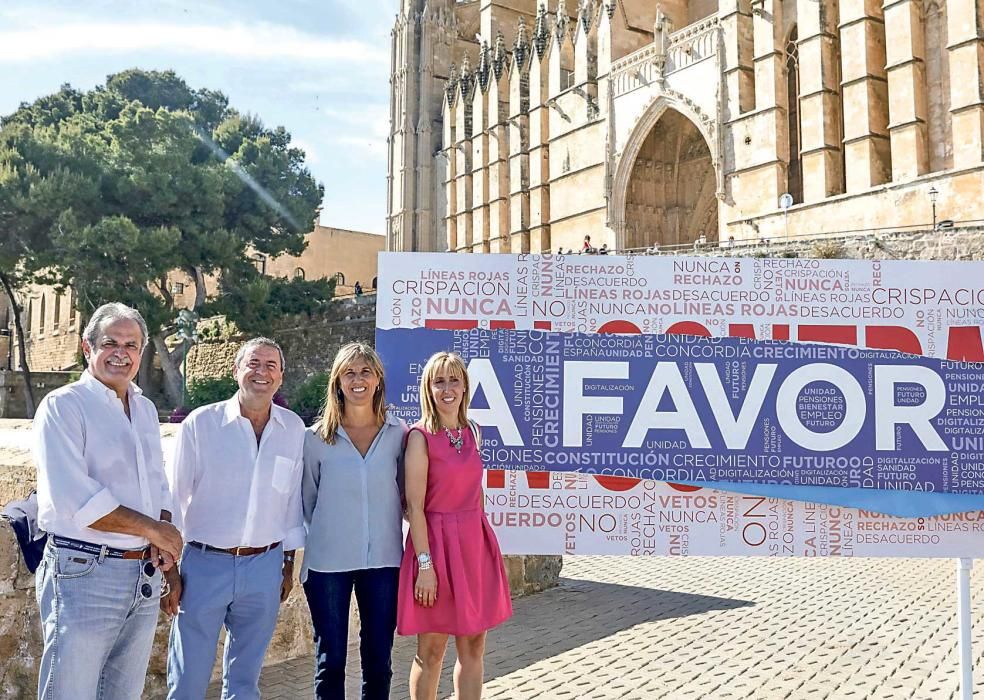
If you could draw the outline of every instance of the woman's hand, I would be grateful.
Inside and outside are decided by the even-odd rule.
[[[414,588],[414,596],[417,603],[422,606],[428,608],[433,606],[436,601],[437,595],[437,578],[434,569],[427,569],[419,570]]]

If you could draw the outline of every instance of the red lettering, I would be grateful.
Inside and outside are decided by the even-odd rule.
[[[505,487],[505,470],[486,470],[486,486],[489,488],[497,489]]]
[[[736,337],[752,339],[756,338],[754,326],[753,324],[729,324],[729,337]]]
[[[630,322],[622,320],[615,320],[604,323],[596,332],[600,334],[638,334],[642,332],[636,325]]]
[[[692,485],[688,485],[668,482],[667,483],[668,486],[675,490],[683,492],[693,492],[701,490],[702,487]]]
[[[642,479],[623,477],[601,476],[594,476],[599,485],[608,490],[618,492],[630,490],[640,483]]]
[[[839,325],[800,325],[798,328],[798,340],[851,345],[857,345],[857,330],[855,326]]]
[[[947,347],[947,359],[953,361],[984,362],[984,346],[982,340],[980,327],[975,326],[967,327],[954,326],[949,328]]]
[[[431,329],[448,330],[468,330],[478,328],[478,320],[446,319],[427,319],[425,322],[425,328]]]
[[[707,337],[711,337],[711,333],[706,327],[699,323],[691,321],[682,321],[673,324],[666,330],[666,334],[670,335],[674,334]]]
[[[866,331],[866,344],[868,348],[876,349],[897,350],[901,352],[919,355],[923,353],[918,337],[909,329],[898,326],[867,326]]]

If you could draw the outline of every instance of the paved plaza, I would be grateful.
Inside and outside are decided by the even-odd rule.
[[[565,557],[560,587],[515,602],[515,617],[489,635],[485,699],[575,700],[685,698],[957,698],[958,672],[955,567],[954,560],[690,558]],[[312,660],[304,658],[266,668],[263,677],[263,698],[274,700],[312,697]],[[984,682],[984,576],[977,566],[971,581],[975,603],[974,630],[976,686]],[[413,638],[398,638],[394,654],[393,698],[408,699],[407,675],[414,649]],[[358,630],[352,630],[349,657],[349,698],[358,698]],[[439,698],[451,697],[450,673],[454,653],[450,650]]]

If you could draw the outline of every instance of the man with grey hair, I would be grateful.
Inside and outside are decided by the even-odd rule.
[[[187,542],[181,560],[180,576],[175,567],[167,573],[171,593],[160,601],[162,609],[173,616],[168,663],[168,699],[201,700],[207,690],[221,628],[226,627],[223,682],[223,698],[259,699],[258,681],[264,655],[274,631],[280,604],[292,589],[294,549],[303,546],[304,535],[301,487],[304,424],[296,414],[273,403],[273,396],[282,384],[285,357],[277,342],[263,337],[246,342],[237,353],[232,370],[240,390],[229,399],[194,410],[183,422],[169,476],[175,519]]]
[[[156,406],[133,383],[147,339],[147,327],[139,312],[120,303],[109,303],[96,310],[83,333],[82,346],[88,367],[79,380],[49,394],[40,404],[33,426],[34,456],[38,474],[38,523],[49,535],[43,559],[35,576],[44,643],[38,688],[38,698],[82,700],[141,698],[157,620],[161,583],[160,569],[170,569],[183,546],[179,531],[169,523],[170,497],[164,470]]]

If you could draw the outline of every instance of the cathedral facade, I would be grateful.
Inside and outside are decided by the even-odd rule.
[[[395,251],[527,252],[579,250],[585,236],[618,252],[706,242],[747,241],[888,228],[929,227],[939,218],[957,223],[984,220],[984,0],[580,0],[404,0],[393,31],[388,189],[387,248]]]

